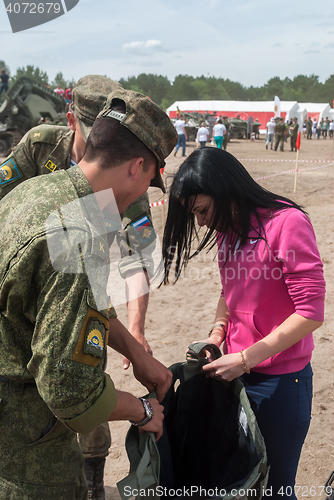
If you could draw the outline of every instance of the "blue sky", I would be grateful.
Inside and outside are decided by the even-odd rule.
[[[1,29],[0,34],[1,58],[9,66],[12,73],[19,67],[31,64],[47,72],[51,81],[58,71],[62,71],[65,78],[76,80],[87,74],[103,74],[115,79],[146,73],[162,74],[172,80],[180,73],[194,76],[207,75],[226,78],[239,82],[246,86],[261,86],[274,76],[294,78],[298,74],[310,75],[314,73],[324,82],[334,71],[334,0],[283,0],[273,2],[268,0],[80,0],[77,6],[59,18],[41,26],[18,33],[12,33],[3,2],[0,6]]]

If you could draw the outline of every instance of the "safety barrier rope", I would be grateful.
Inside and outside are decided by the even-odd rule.
[[[294,159],[257,159],[245,158],[241,158],[243,159],[238,159],[238,161],[246,161],[265,162],[291,162],[295,163],[297,161]],[[322,163],[327,161],[329,160],[299,160],[298,163]]]
[[[276,173],[261,177],[254,178],[256,181],[265,179],[282,175],[293,173],[295,172],[295,169],[289,169],[291,170]],[[299,168],[299,172],[303,171],[307,171],[320,169],[328,167],[334,165],[334,162],[324,165],[306,168]],[[151,208],[165,204],[169,199],[165,199],[155,202],[149,204]],[[284,161],[295,162],[295,160],[266,160],[246,159],[241,159],[238,161]],[[299,163],[303,162],[304,163],[313,163],[318,162],[318,164],[329,160],[300,160]]]

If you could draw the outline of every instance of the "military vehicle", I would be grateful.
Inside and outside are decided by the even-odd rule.
[[[42,122],[54,122],[59,120],[61,115],[65,110],[65,99],[46,87],[34,81],[27,77],[21,77],[12,85],[5,96],[5,99],[0,106],[0,156],[7,156],[11,150],[20,140],[27,131],[31,128]]]
[[[230,123],[230,138],[234,138],[238,139],[247,138],[247,133],[250,133],[248,126],[248,120],[243,120],[237,117],[238,118],[228,118],[228,122]],[[259,135],[259,128],[262,123],[255,121],[249,123],[252,132],[257,136]]]
[[[182,112],[185,118],[186,122],[186,130],[189,141],[195,141],[198,129],[203,121],[209,129],[211,135],[213,126],[218,118],[217,114],[210,114],[207,112],[199,113],[201,112]],[[230,125],[229,130],[229,139],[238,139],[247,138],[247,133],[248,121],[242,119],[238,117],[234,118],[227,118]],[[259,128],[262,123],[256,122],[252,122],[252,130],[257,136],[259,133]]]

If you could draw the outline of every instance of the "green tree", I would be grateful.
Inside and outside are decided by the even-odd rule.
[[[146,74],[142,73],[137,77],[131,76],[126,80],[122,78],[118,81],[124,88],[140,92],[148,96],[155,102],[159,105],[161,105],[163,100],[168,93],[171,87],[171,83],[166,76],[150,74]]]
[[[0,70],[4,68],[6,71],[6,75],[7,73],[10,77],[10,70],[9,68],[3,60],[0,60]]]
[[[27,67],[26,68],[22,67],[17,69],[16,73],[12,79],[12,83],[13,83],[19,78],[25,76],[32,79],[34,81],[43,85],[48,82],[48,77],[47,73],[41,70],[37,67],[36,68],[32,65],[27,65]]]
[[[322,87],[321,92],[321,97],[322,102],[328,102],[331,107],[333,107],[334,93],[334,74],[333,74],[326,80]]]
[[[58,72],[55,77],[50,86],[50,87],[53,91],[58,85],[64,90],[70,86],[74,87],[74,82],[65,79],[62,72]]]

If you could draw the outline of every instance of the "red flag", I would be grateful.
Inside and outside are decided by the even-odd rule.
[[[296,147],[298,151],[300,148],[301,137],[301,133],[299,130],[298,136],[296,142]]]

